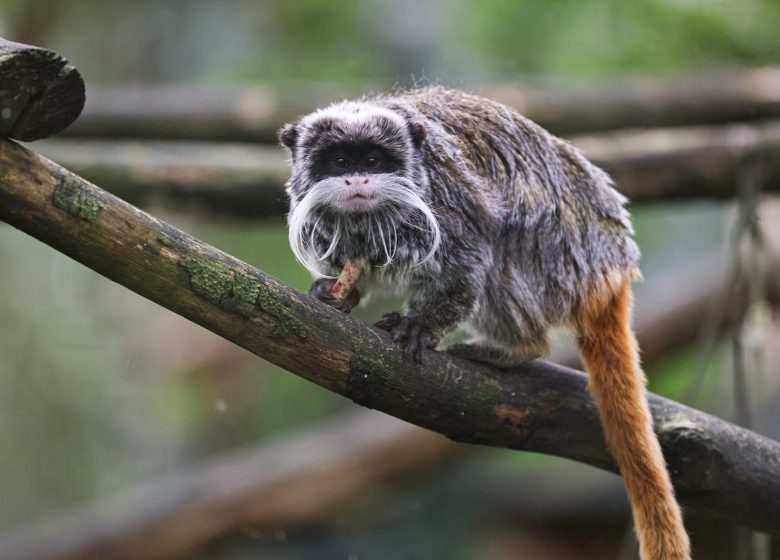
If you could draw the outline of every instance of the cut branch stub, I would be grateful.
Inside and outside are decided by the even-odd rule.
[[[85,87],[81,75],[65,58],[50,50],[12,42],[0,38],[0,135],[24,141],[33,141],[58,133],[71,124],[80,114],[85,104]]]

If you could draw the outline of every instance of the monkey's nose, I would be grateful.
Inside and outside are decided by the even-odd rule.
[[[351,186],[351,182],[349,180],[345,179],[345,184],[349,186],[350,184]]]

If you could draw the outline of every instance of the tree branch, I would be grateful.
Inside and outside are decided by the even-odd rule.
[[[587,393],[585,374],[539,360],[509,371],[500,371],[435,352],[427,352],[421,365],[405,357],[389,336],[316,301],[268,275],[152,217],[11,141],[0,140],[0,218],[121,284],[294,373],[357,402],[443,434],[453,440],[554,454],[615,472],[615,465],[603,442],[596,405]],[[701,412],[653,395],[649,396],[656,427],[681,501],[688,505],[776,535],[780,534],[780,444]]]
[[[280,149],[247,144],[210,144],[185,142],[75,141],[58,139],[44,142],[35,146],[41,153],[96,183],[109,185],[113,193],[139,205],[151,200],[198,206],[216,213],[249,217],[282,215],[286,209],[286,198],[282,186],[288,174],[288,165]],[[585,150],[589,157],[612,174],[620,190],[635,202],[698,198],[729,198],[735,196],[738,171],[747,158],[759,156],[764,158],[762,188],[769,191],[780,192],[780,120],[760,123],[719,126],[627,131],[575,137],[571,141]]]

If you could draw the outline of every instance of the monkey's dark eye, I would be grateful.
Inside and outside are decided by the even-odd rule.
[[[348,167],[349,163],[347,159],[342,156],[338,156],[334,158],[333,158],[331,162],[334,167],[342,169]]]
[[[372,157],[369,157],[364,160],[364,164],[366,168],[376,168],[379,163],[379,159],[376,157],[370,156]]]

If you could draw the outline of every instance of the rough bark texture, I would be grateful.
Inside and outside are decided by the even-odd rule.
[[[62,131],[79,116],[85,104],[85,87],[79,72],[64,58],[56,53],[46,49],[7,41],[0,38],[0,136],[15,138],[24,141],[33,141]]]
[[[756,69],[666,79],[650,78],[630,80],[582,87],[564,83],[548,87],[529,87],[524,84],[487,85],[469,88],[515,107],[553,132],[560,134],[633,127],[690,125],[760,119],[780,116],[780,68],[760,68]],[[188,85],[103,87],[91,89],[89,105],[83,117],[66,133],[73,136],[111,138],[151,138],[275,142],[275,132],[283,123],[326,103],[360,95],[377,87],[351,91],[336,90],[323,84],[294,85],[279,89],[258,87],[238,88],[205,88]]]
[[[367,407],[375,408],[460,441],[557,455],[614,471],[615,465],[603,441],[596,405],[587,393],[587,377],[581,372],[538,360],[513,370],[502,371],[428,351],[421,365],[406,357],[387,335],[318,302],[266,274],[162,222],[12,142],[0,142],[0,218],[115,281],[296,374]],[[683,405],[650,395],[655,425],[682,503],[776,535],[780,530],[780,444]]]
[[[288,166],[280,149],[243,144],[214,144],[170,142],[80,141],[57,139],[35,145],[40,152],[93,182],[106,185],[115,194],[137,204],[156,201],[194,206],[218,214],[247,217],[282,216],[286,210],[286,200],[282,185],[288,173]],[[589,157],[612,173],[620,190],[635,202],[699,198],[728,198],[736,195],[736,178],[743,163],[749,158],[762,160],[762,186],[766,191],[780,192],[780,120],[751,125],[741,124],[723,126],[617,132],[571,138],[575,145],[583,148]]]

